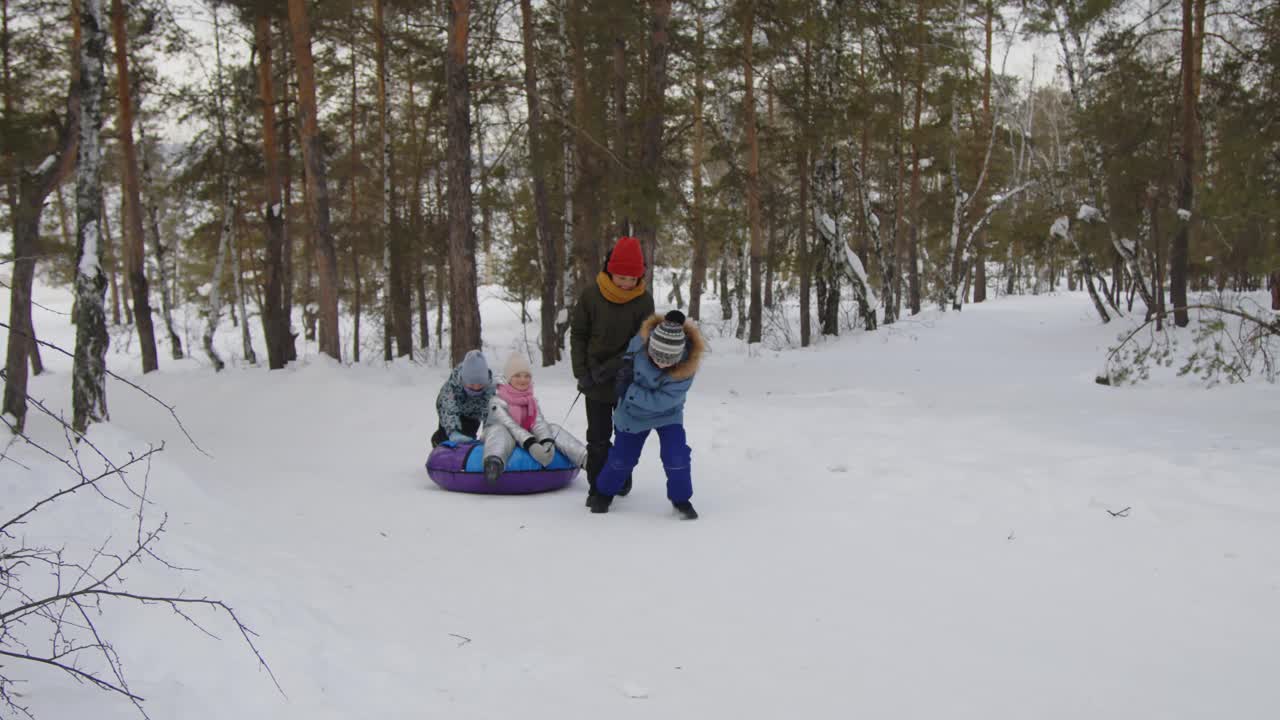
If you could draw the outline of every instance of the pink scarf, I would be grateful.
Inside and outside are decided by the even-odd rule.
[[[507,403],[510,414],[515,422],[522,426],[526,430],[531,432],[537,419],[538,411],[537,403],[533,393],[533,385],[524,391],[520,391],[508,384],[500,384],[497,389],[497,394]]]

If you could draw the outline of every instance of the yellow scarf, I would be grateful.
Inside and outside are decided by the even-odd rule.
[[[636,287],[630,290],[623,290],[616,285],[609,274],[605,272],[600,272],[597,277],[597,284],[603,296],[609,301],[616,304],[625,304],[643,295],[645,291],[645,283],[643,279],[639,281]]]

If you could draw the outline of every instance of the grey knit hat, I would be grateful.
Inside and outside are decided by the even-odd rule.
[[[665,366],[673,365],[682,359],[686,345],[687,339],[684,329],[685,315],[676,309],[666,314],[663,321],[653,329],[649,337],[648,348],[649,355],[656,365]]]
[[[485,358],[480,350],[472,350],[467,353],[459,367],[459,377],[464,385],[487,385],[491,382],[492,374]]]

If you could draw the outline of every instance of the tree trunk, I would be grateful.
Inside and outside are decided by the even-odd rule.
[[[1189,325],[1187,290],[1190,240],[1195,213],[1195,186],[1197,143],[1199,135],[1198,102],[1200,53],[1203,48],[1196,32],[1198,15],[1204,11],[1199,7],[1205,0],[1182,0],[1181,71],[1181,133],[1177,206],[1179,215],[1176,232],[1170,249],[1170,300],[1173,306],[1175,324],[1180,328]]]
[[[341,361],[338,306],[338,274],[335,244],[331,229],[325,160],[319,130],[314,63],[311,51],[311,30],[305,0],[288,0],[288,10],[299,84],[299,111],[302,121],[302,145],[308,201],[311,207],[314,240],[319,281],[319,350],[337,360]]]
[[[255,42],[258,61],[258,75],[259,97],[262,107],[265,206],[264,221],[266,245],[266,259],[262,318],[270,370],[283,368],[290,359],[293,340],[284,304],[285,258],[284,227],[280,165],[274,108],[275,98],[272,57],[270,17],[263,12],[255,20]]]
[[[353,318],[352,359],[353,364],[359,364],[361,359],[361,323],[362,317],[361,276],[358,250],[353,241],[350,254],[353,288],[351,304],[351,310]],[[351,239],[354,241],[354,234]]]
[[[418,316],[420,347],[427,350],[430,346],[430,328],[428,298],[426,287],[426,273],[422,263],[418,261],[415,265],[415,282],[418,300]]]
[[[625,6],[621,3],[614,3],[609,6],[613,13],[610,24],[614,29],[615,33],[612,45],[612,106],[613,110],[612,149],[614,155],[624,165],[629,165],[629,154],[627,104],[627,56],[625,20],[620,9]],[[615,173],[610,173],[606,176],[611,185],[612,208],[615,212],[617,224],[613,236],[633,236],[632,219],[634,186],[623,180]],[[645,279],[651,288],[653,282],[653,257],[645,251],[647,261]]]
[[[824,333],[834,336],[838,336],[840,331],[839,316],[841,297],[841,274],[838,269],[838,263],[829,257],[824,264],[827,275],[827,283],[826,306],[821,310]],[[874,329],[874,325],[870,325],[867,329]]]
[[[563,352],[571,322],[572,309],[576,299],[576,277],[574,257],[574,184],[573,173],[575,156],[573,149],[574,134],[568,123],[562,123],[560,138],[562,157],[561,187],[563,199],[561,238],[562,275],[560,282],[561,297],[560,302],[561,312],[557,318],[557,348]],[[573,72],[569,57],[568,19],[571,3],[562,0],[557,17],[557,29],[560,71],[557,87],[559,106],[565,113],[569,107],[567,92]]]
[[[490,255],[492,251],[492,233],[493,201],[489,190],[488,177],[489,168],[486,162],[485,142],[486,130],[484,123],[484,113],[478,111],[475,115],[476,128],[471,134],[476,140],[476,161],[479,178],[481,227],[480,232],[481,247],[485,258],[485,268],[486,274],[484,282],[488,283],[491,271]]]
[[[12,81],[12,63],[9,0],[0,0],[0,100],[3,104],[3,118],[6,123],[12,118],[15,111],[14,89]],[[0,149],[0,160],[4,169],[9,173],[3,180],[10,222],[16,223],[16,208],[19,201],[19,192],[18,185],[20,169],[17,167],[12,143],[6,142]],[[65,218],[63,224],[64,238],[66,229]]]
[[[537,86],[537,72],[531,0],[520,0],[526,100],[528,115],[528,140],[536,220],[536,229],[542,254],[542,280],[540,317],[541,325],[542,367],[553,366],[559,358],[556,321],[558,291],[557,284],[561,263],[559,256],[560,236],[553,234],[546,178],[549,172],[547,139],[544,135],[541,101]]]
[[[350,17],[350,39],[351,53],[350,76],[350,107],[348,133],[350,170],[348,179],[349,199],[349,223],[354,228],[362,228],[366,226],[360,211],[358,185],[360,154],[356,128],[359,115],[357,78],[358,68],[354,5]],[[348,233],[353,290],[350,303],[353,317],[352,363],[360,363],[362,306],[359,254],[361,250],[357,238],[358,233],[353,230]],[[384,357],[388,362],[391,357],[390,325],[384,322]]]
[[[870,195],[870,184],[860,163],[856,160],[853,167],[854,181],[859,197],[859,205],[863,213],[863,226],[866,231],[865,235],[870,241],[871,250],[875,257],[881,277],[884,309],[884,323],[891,324],[896,318],[892,302],[894,291],[894,271],[892,259],[893,250],[884,247],[882,223],[874,210]],[[856,294],[863,297],[871,294],[868,288],[858,289],[859,280],[865,287],[866,281],[865,267],[861,273],[850,273],[850,279],[854,284]],[[865,307],[862,312],[866,321],[866,329],[875,329],[874,308]],[[860,305],[869,306],[875,303],[860,299]],[[833,256],[833,261],[838,263],[840,258]]]
[[[657,232],[659,224],[659,207],[661,180],[660,173],[665,115],[665,96],[668,79],[667,69],[669,44],[668,28],[672,4],[671,0],[650,0],[650,28],[645,92],[640,167],[640,193],[635,232],[647,260],[647,274],[651,280],[656,277],[658,258]]]
[[[69,217],[68,206],[60,185],[53,192],[55,204],[57,208],[59,223],[59,228],[64,245],[69,248],[75,245],[75,235],[72,229]]]
[[[102,268],[103,246],[101,215],[103,205],[101,131],[103,122],[102,97],[105,85],[106,43],[105,18],[100,0],[81,0],[78,82],[78,93],[81,103],[81,117],[76,179],[77,245],[75,295],[73,322],[77,329],[73,366],[73,428],[80,433],[86,432],[90,423],[105,421],[109,418],[106,399],[106,366],[105,357],[109,342],[103,305],[106,281]]]
[[[10,305],[3,404],[0,413],[7,413],[16,418],[16,429],[21,433],[25,417],[28,377],[28,360],[32,361],[32,374],[40,374],[41,370],[32,318],[32,289],[38,251],[40,221],[45,200],[56,184],[72,170],[76,152],[75,120],[69,118],[67,126],[62,129],[56,162],[37,175],[20,168],[19,195],[11,205],[13,221],[13,269],[10,281]]]
[[[123,233],[120,239],[120,243],[113,245],[112,272],[119,275],[122,287],[120,293],[120,305],[123,312],[124,322],[127,326],[133,325],[134,321],[130,297],[131,291],[127,270],[122,272],[121,268],[124,263],[122,256],[127,250],[124,246]],[[122,219],[124,214],[123,203],[121,201],[117,219]],[[104,224],[107,212],[104,208]]]
[[[446,254],[442,253],[439,256],[436,267],[436,302],[437,306],[436,329],[437,347],[443,348],[443,336],[444,314],[446,291],[446,282],[447,276],[444,258]]]
[[[948,246],[950,253],[950,269],[946,277],[943,299],[943,309],[961,310],[963,299],[958,293],[965,267],[964,256],[964,249],[960,244],[962,229],[961,225],[966,207],[967,196],[960,183],[956,145],[960,142],[959,133],[959,106],[957,96],[958,91],[953,89],[951,101],[950,138],[948,150],[950,186],[952,198],[951,222]]]
[[[292,328],[295,283],[293,241],[291,230],[293,190],[292,163],[292,147],[293,125],[290,115],[291,90],[288,80],[291,75],[291,66],[288,48],[288,41],[280,43],[282,73],[284,78],[281,96],[282,113],[281,122],[281,141],[280,154],[283,196],[282,223],[282,290],[281,294],[283,321],[288,333],[288,341],[285,346],[286,362],[297,360],[296,343],[297,335]],[[284,39],[285,33],[282,27],[280,36]]]
[[[32,207],[23,196],[10,204],[11,216],[13,220],[13,242],[14,260],[10,288],[10,301],[3,406],[0,412],[14,416],[16,432],[22,432],[27,407],[28,361],[34,333],[31,310],[32,300],[31,296],[34,276],[42,201]]]
[[[908,302],[911,316],[921,312],[921,285],[919,273],[920,265],[919,253],[922,197],[921,188],[920,146],[921,122],[924,92],[925,66],[924,54],[925,40],[925,0],[917,0],[915,91],[915,99],[911,140],[912,170],[910,197],[910,227],[908,239]]]
[[[730,245],[730,241],[726,240],[722,247],[718,277],[719,295],[723,321],[730,321],[733,316],[733,298],[730,287],[729,278],[731,263],[730,259],[735,251]]]
[[[984,55],[983,93],[982,98],[983,122],[980,137],[985,139],[991,136],[993,118],[990,107],[992,75],[992,47],[994,7],[992,0],[985,2],[984,25],[985,42]],[[985,302],[987,295],[987,276],[985,264],[986,256],[985,250],[987,230],[983,228],[975,237],[973,257],[974,255],[973,303]],[[984,199],[987,193],[983,193]]]
[[[809,178],[811,170],[807,148],[801,148],[798,153],[799,189],[799,241],[798,245],[799,263],[799,291],[801,347],[808,347],[811,343],[812,334],[811,303],[812,267],[812,255],[808,238],[809,218],[811,214],[809,194]]]
[[[235,214],[234,195],[230,182],[224,179],[224,192],[223,215],[218,244],[206,318],[206,327],[203,337],[203,347],[216,372],[225,368],[225,363],[217,353],[214,340],[222,309],[222,287],[225,270],[225,261],[231,242],[231,235],[234,231],[234,218]]]
[[[813,278],[814,291],[816,302],[816,311],[819,328],[819,333],[826,335],[825,314],[827,305],[828,285],[825,270],[826,265],[825,256],[821,250],[821,246],[817,244],[820,237],[815,233],[815,246],[810,255]]]
[[[892,231],[889,240],[889,274],[892,282],[885,283],[885,323],[889,324],[901,316],[902,294],[902,263],[906,244],[903,240],[903,230],[906,219],[907,206],[906,189],[906,148],[904,123],[906,114],[904,85],[900,82],[895,84],[895,101],[894,143],[893,154],[895,175]]]
[[[701,300],[707,268],[707,243],[704,220],[704,207],[703,166],[705,150],[704,102],[705,94],[705,32],[700,2],[695,14],[696,38],[694,64],[695,82],[693,102],[693,113],[692,186],[691,231],[693,250],[690,292],[689,317],[701,320]]]
[[[735,335],[739,340],[748,340],[749,313],[748,306],[749,282],[749,269],[750,263],[749,248],[745,247],[740,248],[734,247],[734,293],[737,319]]]
[[[118,326],[122,323],[121,314],[121,306],[116,267],[116,261],[109,219],[109,214],[104,197],[103,202],[99,210],[101,219],[101,223],[103,246],[103,257],[108,275],[112,316],[111,325]]]
[[[771,187],[767,193],[768,198],[767,207],[764,213],[764,222],[767,227],[767,243],[764,260],[765,264],[763,286],[763,307],[769,309],[774,308],[774,275],[777,262],[778,244],[778,232],[777,209],[779,199],[776,191]],[[768,78],[766,91],[768,121],[769,127],[776,127],[772,79]]]
[[[113,27],[118,93],[118,115],[117,132],[121,150],[122,167],[123,219],[121,233],[126,270],[128,276],[144,374],[158,369],[158,360],[145,266],[145,248],[138,157],[133,138],[134,96],[131,90],[125,11],[122,0],[112,0]]]
[[[9,285],[10,295],[3,402],[0,412],[14,417],[16,432],[23,432],[27,406],[28,360],[31,360],[31,372],[38,375],[42,370],[32,317],[32,290],[36,266],[41,216],[46,199],[75,168],[80,133],[79,88],[74,81],[68,91],[66,121],[59,131],[52,163],[44,162],[37,173],[21,167],[11,167],[15,179],[7,188],[13,240],[13,267]],[[4,89],[4,106],[6,117],[13,111],[9,46],[8,3],[4,2],[4,32],[5,44],[3,55]],[[79,11],[72,15],[79,41]],[[12,154],[6,153],[6,160],[13,162]],[[76,42],[75,47],[78,55],[80,42]]]
[[[849,280],[865,329],[874,330],[877,324],[873,295],[868,282],[864,265],[858,255],[850,251],[848,242],[840,228],[845,206],[845,186],[840,171],[841,141],[829,131],[818,144],[820,148],[815,157],[813,182],[815,239],[821,243],[820,273],[824,275],[825,301],[819,309],[823,334],[838,335],[842,277]],[[842,52],[848,45],[844,11],[837,5],[831,8],[831,16],[823,19],[828,26],[816,67],[820,73],[820,89],[830,97],[835,97],[839,68],[843,65]],[[864,201],[864,211],[870,213]]]
[[[304,336],[306,340],[315,341],[317,337],[317,324],[319,307],[316,301],[316,291],[314,279],[316,268],[316,238],[314,216],[305,177],[305,159],[304,162],[304,181],[302,189],[304,212],[307,222],[307,231],[304,236],[302,257],[304,266],[302,293],[303,308],[302,319],[304,326]]]
[[[587,47],[583,0],[569,0],[572,25],[572,51],[573,116],[576,127],[573,155],[576,167],[572,204],[572,228],[576,259],[581,273],[578,285],[594,282],[594,275],[601,267],[601,187],[605,178],[599,151],[592,143],[593,133],[604,126],[596,107],[591,106],[592,93],[587,78]]]
[[[248,365],[257,365],[256,353],[253,348],[246,309],[244,286],[241,265],[240,248],[234,232],[230,239],[229,251],[231,255],[232,263],[233,285],[236,301],[235,308],[238,312],[241,321],[239,327],[241,335],[243,357]]]
[[[394,162],[389,127],[389,114],[387,96],[387,52],[383,0],[374,0],[374,21],[378,86],[379,122],[382,163],[382,217],[384,237],[384,264],[388,277],[389,296],[384,300],[384,312],[389,315],[398,357],[411,356],[413,348],[412,329],[412,300],[404,237],[400,234],[395,211]]]
[[[1154,249],[1153,285],[1154,305],[1149,307],[1149,312],[1154,312],[1156,319],[1156,330],[1163,331],[1166,309],[1165,302],[1165,264],[1163,248],[1164,244],[1163,239],[1160,234],[1159,221],[1159,210],[1162,202],[1161,193],[1157,186],[1153,186],[1147,197],[1147,209],[1150,219],[1149,225],[1150,241]]]
[[[170,281],[169,270],[169,252],[162,239],[159,224],[159,210],[156,190],[152,177],[150,155],[144,148],[141,160],[142,187],[146,197],[146,211],[157,271],[157,277],[160,287],[162,317],[169,339],[172,360],[181,360],[184,356],[182,344],[173,319],[173,288]],[[139,138],[145,146],[145,123],[138,122]]]
[[[214,10],[216,84],[217,94],[215,99],[218,152],[224,159],[221,182],[223,187],[223,216],[208,305],[206,327],[203,337],[203,344],[205,351],[216,371],[221,371],[226,365],[216,351],[214,339],[222,310],[222,290],[226,259],[232,247],[232,235],[236,230],[235,220],[237,213],[235,204],[236,192],[230,169],[226,159],[230,152],[226,126],[226,113],[223,97],[224,90],[220,24],[218,10]]]
[[[812,172],[811,151],[813,143],[812,90],[812,40],[806,35],[802,63],[802,77],[803,87],[802,108],[803,116],[800,122],[801,140],[797,155],[797,162],[799,177],[799,266],[800,322],[801,346],[806,348],[811,344],[812,336],[811,288],[813,271],[813,255],[809,245],[808,231],[813,213],[811,206],[809,182]],[[806,11],[806,23],[811,19],[811,13]]]
[[[448,228],[449,246],[451,357],[454,364],[460,363],[467,351],[481,348],[481,325],[476,286],[475,243],[472,227],[471,158],[470,141],[470,91],[467,73],[467,45],[469,32],[470,0],[448,0],[448,41],[446,53],[447,115],[448,146],[447,153],[449,179],[448,192]]]
[[[761,217],[759,191],[759,153],[755,114],[753,50],[755,8],[753,1],[749,0],[743,25],[743,54],[744,89],[743,112],[748,156],[746,182],[749,227],[750,233],[750,299],[748,343],[757,343],[761,341],[762,327],[761,267],[764,251],[763,239],[761,231]]]
[[[409,216],[409,228],[412,239],[411,250],[403,260],[412,266],[413,280],[418,296],[419,343],[422,349],[430,348],[430,326],[427,300],[425,260],[423,251],[426,244],[424,236],[425,226],[422,207],[423,201],[423,166],[426,143],[420,143],[416,117],[417,109],[414,97],[415,91],[415,76],[410,72],[408,79],[408,104],[407,113],[410,135],[410,146],[415,148],[415,162],[413,174],[413,191],[411,197]]]
[[[1123,302],[1125,271],[1124,268],[1124,260],[1118,252],[1113,251],[1112,279],[1114,300],[1112,304],[1116,306]]]

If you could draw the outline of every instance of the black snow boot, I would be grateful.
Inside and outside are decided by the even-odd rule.
[[[496,484],[499,478],[505,469],[503,461],[497,457],[489,457],[484,460],[484,475],[487,482],[491,485]]]
[[[613,498],[612,496],[601,494],[595,494],[588,497],[588,506],[593,514],[602,514],[608,512]]]
[[[673,502],[674,509],[681,515],[683,519],[690,520],[697,519],[699,516],[690,501],[684,501],[682,502]]]

